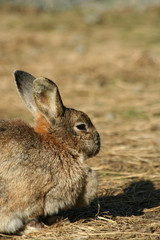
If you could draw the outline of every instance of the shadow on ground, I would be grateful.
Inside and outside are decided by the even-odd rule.
[[[67,218],[72,222],[78,221],[78,220],[82,219],[87,221],[92,218],[96,218],[98,211],[98,201],[100,206],[99,216],[110,216],[114,218],[115,217],[119,216],[124,217],[135,216],[139,216],[144,214],[143,210],[147,208],[147,209],[157,207],[155,206],[160,206],[160,190],[156,190],[153,183],[149,180],[145,181],[140,181],[131,183],[129,187],[125,188],[124,187],[123,193],[115,196],[104,196],[100,197],[92,202],[91,205],[85,208],[81,209],[73,209],[65,212],[61,212],[58,216],[60,218]]]

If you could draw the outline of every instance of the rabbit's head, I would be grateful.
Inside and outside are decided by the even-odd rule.
[[[55,83],[48,79],[43,77],[37,78],[34,77],[28,73],[21,71],[16,71],[14,74],[17,87],[21,97],[24,103],[27,107],[33,114],[35,117],[35,131],[44,134],[49,134],[54,136],[56,140],[66,148],[79,155],[84,159],[94,156],[99,152],[100,148],[100,137],[89,117],[85,113],[70,108],[66,108],[63,104],[58,88]]]

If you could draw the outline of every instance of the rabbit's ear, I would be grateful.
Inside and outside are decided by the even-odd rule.
[[[32,93],[33,80],[34,82],[35,78],[32,75],[28,73],[23,71],[18,70],[14,72],[14,76],[18,91],[24,103],[29,110],[30,110],[34,115],[36,111],[36,107]]]
[[[61,119],[62,115],[64,114],[64,110],[65,108],[62,101],[58,88],[55,83],[50,80],[46,78],[40,77],[41,78],[37,78],[33,83],[33,95],[36,105],[38,109],[45,117],[48,121],[53,123],[54,122]]]

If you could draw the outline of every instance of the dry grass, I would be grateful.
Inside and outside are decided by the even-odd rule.
[[[160,117],[160,51],[158,39],[160,39],[158,28],[160,23],[159,14],[159,8],[142,13],[131,12],[103,13],[100,17],[100,21],[87,23],[86,18],[86,13],[77,11],[51,15],[51,14],[1,12],[0,39],[0,94],[1,98],[0,105],[0,118],[14,118],[19,116],[28,122],[32,122],[32,117],[22,104],[16,91],[12,78],[12,72],[16,69],[21,69],[29,72],[36,76],[42,75],[55,80],[59,87],[66,105],[86,111],[92,119],[101,135],[102,145],[100,154],[96,157],[87,161],[97,172],[99,180],[98,198],[88,207],[80,210],[74,209],[58,215],[56,224],[47,227],[42,231],[22,236],[7,236],[1,235],[0,239],[33,239],[37,240],[62,239],[73,239],[77,240],[90,239],[156,239],[160,239],[160,151],[160,133],[159,129]]]

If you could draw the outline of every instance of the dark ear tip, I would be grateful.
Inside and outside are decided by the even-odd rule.
[[[20,70],[17,70],[13,72],[14,76],[17,77],[23,74],[24,72]]]
[[[14,74],[13,72],[16,81],[20,81],[21,82],[26,79],[27,79],[28,82],[31,82],[29,81],[34,82],[32,81],[36,78],[27,72],[20,70],[16,70],[15,72],[14,70]]]

